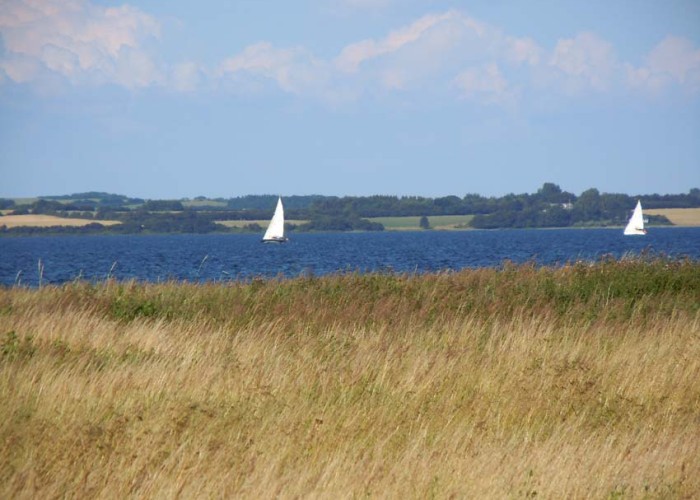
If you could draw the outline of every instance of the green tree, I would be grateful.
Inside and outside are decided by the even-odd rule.
[[[0,198],[0,209],[8,209],[12,208],[16,205],[15,204],[14,200],[8,199]]]
[[[601,214],[601,199],[599,191],[594,187],[583,192],[579,197],[574,205],[574,217],[576,221],[598,220]]]
[[[149,200],[144,203],[143,210],[155,212],[162,211],[183,211],[184,208],[181,202],[177,200]]]
[[[426,230],[430,229],[431,227],[427,216],[423,215],[420,219],[419,224],[420,228]]]
[[[537,191],[537,195],[539,196],[542,201],[550,203],[559,203],[562,192],[561,188],[556,184],[547,182]]]

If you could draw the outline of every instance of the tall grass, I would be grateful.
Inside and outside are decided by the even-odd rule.
[[[217,284],[76,283],[32,289],[0,289],[0,496],[5,498],[163,496],[267,497],[276,496],[510,497],[689,498],[700,494],[700,263],[643,258],[546,269],[528,265],[425,275],[344,275]]]

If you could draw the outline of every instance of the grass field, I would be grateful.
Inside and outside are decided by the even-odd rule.
[[[4,225],[9,228],[22,226],[35,227],[70,226],[82,226],[93,223],[99,223],[106,226],[111,225],[120,224],[120,221],[106,220],[99,220],[72,218],[67,218],[38,214],[27,214],[25,215],[7,215],[0,217],[0,226]]]
[[[698,498],[700,486],[700,263],[641,259],[544,269],[529,265],[425,275],[346,275],[222,284],[75,283],[38,289],[0,288],[0,498],[99,497],[269,498],[273,497],[518,498]]]
[[[383,217],[369,218],[369,220],[383,224],[386,230],[421,230],[419,225],[420,217],[407,216],[409,217]],[[462,229],[467,228],[469,221],[474,217],[471,215],[465,215],[461,216],[433,216],[427,217],[432,228],[441,230],[454,229]]]
[[[182,202],[183,207],[215,207],[224,208],[228,206],[228,204],[226,201],[206,200],[187,200]]]
[[[26,205],[31,204],[39,200],[41,198],[37,197],[25,197],[23,198],[9,198],[14,201],[16,205]]]
[[[690,226],[695,227],[700,226],[700,208],[689,208],[685,209],[659,209],[645,210],[644,213],[650,215],[665,215],[674,225],[681,226]]]

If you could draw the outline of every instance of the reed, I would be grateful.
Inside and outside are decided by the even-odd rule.
[[[214,284],[108,282],[0,289],[0,496],[8,498],[162,496],[210,497],[379,496],[408,497],[499,497],[689,498],[700,494],[700,263],[655,257],[548,268],[527,265],[423,275],[355,274]]]

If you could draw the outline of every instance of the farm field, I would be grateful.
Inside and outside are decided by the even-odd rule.
[[[76,283],[38,288],[0,288],[0,498],[93,497],[373,497],[418,498],[696,498],[700,493],[700,303],[700,262],[641,259],[547,268],[528,265],[423,275],[359,274],[207,284]]]
[[[38,214],[27,214],[25,215],[5,215],[0,218],[0,226],[4,225],[9,228],[22,226],[35,227],[70,226],[84,226],[93,223],[98,223],[106,226],[111,225],[120,224],[120,221],[106,220],[98,220],[74,218],[67,218]]]
[[[211,200],[186,200],[182,201],[182,205],[187,208],[192,207],[192,208],[201,207],[218,207],[223,208],[227,207],[227,202],[223,201]]]
[[[382,223],[386,230],[420,230],[420,217],[416,216],[407,216],[405,217],[379,217],[369,218],[370,221]],[[469,221],[474,217],[471,215],[463,215],[451,216],[431,216],[427,218],[432,228],[441,230],[456,229],[464,229],[468,228]]]
[[[700,208],[681,208],[677,209],[658,209],[644,210],[644,213],[650,215],[665,215],[674,225],[681,226],[695,227],[700,226]]]

